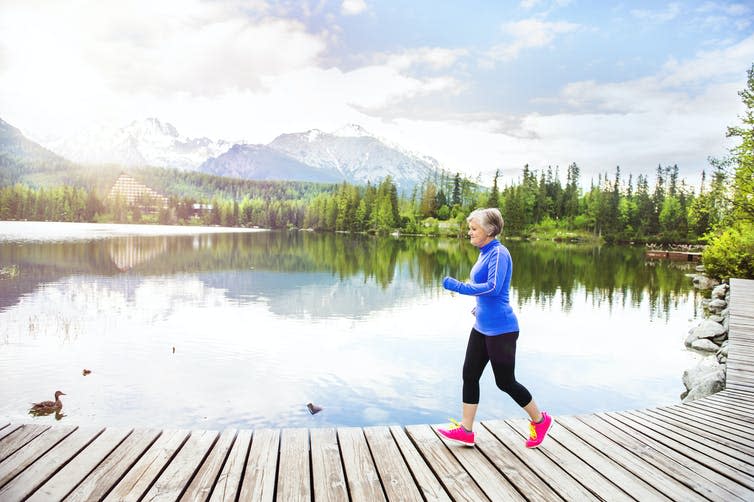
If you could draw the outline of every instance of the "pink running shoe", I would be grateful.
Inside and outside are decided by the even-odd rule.
[[[530,437],[525,444],[527,448],[536,448],[542,443],[552,426],[553,422],[551,417],[545,411],[541,412],[542,420],[538,423],[530,422]]]
[[[447,429],[439,428],[437,429],[440,434],[449,440],[460,443],[467,446],[474,446],[474,433],[471,431],[466,431],[462,425],[457,421],[451,418],[452,425]]]

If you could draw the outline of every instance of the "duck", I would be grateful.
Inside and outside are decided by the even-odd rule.
[[[60,395],[66,395],[64,392],[57,390],[54,395],[55,397],[55,401],[44,401],[37,403],[33,403],[31,409],[30,407],[29,413],[36,415],[46,415],[50,414],[54,412],[58,412],[62,409],[63,405],[62,401],[60,399]]]
[[[313,415],[318,413],[323,410],[323,408],[310,402],[308,403],[307,404],[307,408],[309,412]]]

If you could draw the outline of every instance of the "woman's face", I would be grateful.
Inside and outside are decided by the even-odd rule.
[[[476,219],[469,220],[469,228],[468,235],[469,235],[471,244],[479,248],[483,247],[492,240],[492,237],[488,235],[483,228]]]

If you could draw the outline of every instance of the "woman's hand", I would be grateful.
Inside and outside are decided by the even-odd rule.
[[[448,276],[446,276],[443,280],[442,284],[445,289],[456,292],[458,291],[459,287],[462,283],[456,279]]]

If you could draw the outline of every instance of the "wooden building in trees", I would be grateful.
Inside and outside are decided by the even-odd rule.
[[[143,213],[155,213],[168,207],[168,198],[126,174],[122,172],[111,189],[107,199],[111,203],[121,202],[130,207],[138,207]]]

